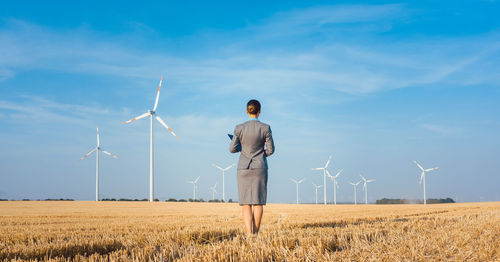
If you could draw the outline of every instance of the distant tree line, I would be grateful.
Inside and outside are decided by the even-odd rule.
[[[74,199],[66,199],[62,198],[58,199],[53,199],[47,198],[49,199],[40,200],[42,199],[31,200],[33,199],[23,199],[20,201],[74,201]],[[19,201],[17,200],[1,199],[0,200],[1,201]]]
[[[376,200],[376,204],[423,204],[423,200],[400,199],[394,199],[382,198],[384,199]],[[455,203],[455,201],[451,198],[443,198],[439,199],[427,199],[427,203],[429,204],[448,203]]]
[[[164,201],[167,202],[217,202],[217,203],[226,201],[220,200],[218,199],[205,201],[203,198],[198,199],[194,199],[190,198],[186,200],[187,199],[180,199],[170,198]],[[117,199],[113,198],[103,198],[105,199],[101,199],[101,201],[143,201],[145,202],[150,200],[146,198],[141,199],[137,199],[121,198]],[[233,203],[233,200],[229,198],[228,203]],[[155,202],[159,202],[159,199],[155,198],[154,200]]]

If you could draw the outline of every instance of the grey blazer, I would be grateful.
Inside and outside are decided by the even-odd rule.
[[[234,135],[230,145],[229,152],[234,153],[239,152],[241,147],[241,152],[238,164],[238,169],[267,169],[268,167],[266,158],[274,153],[275,149],[270,126],[257,120],[250,120],[246,122],[238,125],[234,128]]]

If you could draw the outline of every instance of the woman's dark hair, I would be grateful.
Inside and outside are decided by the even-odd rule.
[[[247,105],[247,109],[248,113],[255,115],[255,114],[259,113],[261,109],[261,105],[259,101],[253,99],[249,101],[248,101]]]

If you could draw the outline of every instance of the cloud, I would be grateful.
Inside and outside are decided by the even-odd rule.
[[[427,123],[426,123],[418,125],[420,128],[433,132],[443,135],[447,135],[451,134],[453,130],[451,128],[440,125]]]
[[[332,39],[331,35],[349,30],[373,24],[386,26],[397,20],[411,15],[411,11],[398,4],[392,5],[360,5],[322,6],[282,12],[263,20],[258,24],[231,32],[202,36],[206,38],[220,38],[222,43],[197,45],[202,50],[198,56],[191,56],[167,50],[163,51],[134,48],[127,43],[133,40],[131,36],[114,37],[80,28],[62,32],[20,21],[12,20],[8,26],[0,30],[0,81],[13,77],[19,70],[45,69],[78,74],[87,74],[125,77],[132,79],[155,79],[164,72],[168,72],[169,79],[186,89],[193,90],[202,95],[239,94],[250,94],[274,95],[285,101],[295,101],[307,97],[320,103],[329,103],[342,95],[348,100],[354,97],[393,89],[426,85],[438,83],[459,85],[484,83],[496,84],[495,69],[498,62],[494,62],[494,58],[498,58],[499,37],[494,33],[474,37],[446,38],[428,40],[416,39],[405,41],[395,41],[374,35],[369,35],[370,46],[354,44],[350,35]],[[301,43],[310,34],[325,36],[314,41]],[[286,47],[289,41],[295,42],[299,46]],[[199,41],[196,35],[189,41]],[[325,99],[324,92],[329,92],[327,98],[333,99]]]

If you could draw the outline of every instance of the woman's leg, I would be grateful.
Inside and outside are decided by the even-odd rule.
[[[253,233],[253,226],[254,222],[253,221],[252,206],[250,205],[242,205],[242,213],[246,231],[247,235],[249,235]]]
[[[253,233],[256,234],[259,232],[261,220],[263,213],[263,205],[253,205]]]

